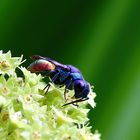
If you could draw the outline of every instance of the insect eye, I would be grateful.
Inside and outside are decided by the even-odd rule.
[[[75,82],[75,90],[79,92],[80,92],[84,89],[85,85],[84,85],[83,81],[78,80],[78,81]]]
[[[82,84],[79,83],[77,86],[77,89],[81,89],[83,87]]]

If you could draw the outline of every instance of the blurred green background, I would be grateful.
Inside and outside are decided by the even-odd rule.
[[[34,54],[39,54],[43,56],[47,56],[53,58],[62,63],[74,65],[80,69],[86,80],[95,86],[94,90],[97,94],[96,100],[97,104],[96,108],[90,111],[91,125],[92,123],[93,128],[92,130],[98,129],[102,136],[102,140],[139,140],[140,138],[140,91],[140,10],[138,2],[134,0],[108,0],[104,1],[92,0],[71,0],[51,1],[47,0],[35,1],[27,0],[21,1],[17,0],[0,0],[0,49],[6,52],[11,49],[13,56],[20,56],[22,53],[27,61],[24,65],[27,66],[31,61],[28,57]]]

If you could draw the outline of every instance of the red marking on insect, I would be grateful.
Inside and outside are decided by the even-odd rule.
[[[55,69],[55,65],[48,61],[42,59],[38,59],[30,65],[29,66],[27,69],[32,72],[39,72],[47,70],[46,71],[54,70]]]

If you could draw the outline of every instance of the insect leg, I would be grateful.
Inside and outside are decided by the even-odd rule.
[[[53,83],[57,78],[59,74],[59,72],[55,74],[53,78],[52,78],[50,82]],[[49,82],[47,85],[43,90],[44,91],[45,89],[46,91],[45,90],[45,95],[47,93],[51,85],[50,84]],[[47,89],[48,90],[46,90],[46,89]]]
[[[43,91],[45,91],[45,95],[48,91],[50,87],[51,86],[49,82],[44,88]],[[51,74],[51,72],[48,73],[44,75],[47,77]],[[47,90],[46,89],[47,89]],[[45,90],[46,90],[46,91]]]
[[[65,101],[67,101],[66,94],[68,90],[67,90],[72,83],[72,79],[68,80],[65,84],[66,86],[65,85],[64,97]]]
[[[58,74],[57,72],[51,80],[51,82],[53,82],[58,78],[59,74],[59,71]]]
[[[62,106],[66,106],[67,105],[76,103],[88,100],[90,98],[87,97],[85,98],[81,98],[71,102],[65,104]]]
[[[48,83],[43,90],[43,91],[45,91],[45,94],[47,93],[50,87],[51,86],[50,83]],[[47,90],[46,89],[47,89]],[[46,90],[46,91],[45,90]]]
[[[64,96],[65,101],[67,101],[66,95],[67,91],[67,89],[65,87]]]

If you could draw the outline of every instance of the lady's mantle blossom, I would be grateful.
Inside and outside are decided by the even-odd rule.
[[[11,57],[10,51],[5,54],[0,51],[0,139],[3,140],[46,140],[99,140],[101,135],[97,133],[93,134],[90,132],[90,128],[86,125],[89,120],[87,117],[87,113],[89,112],[89,109],[86,109],[86,104],[89,103],[93,107],[95,106],[94,99],[96,93],[90,92],[90,98],[87,102],[83,102],[79,104],[80,106],[78,107],[71,105],[64,107],[61,106],[66,103],[63,96],[64,88],[58,88],[52,85],[48,93],[45,95],[42,89],[47,85],[42,81],[42,76],[40,75],[33,74],[26,70],[27,69],[19,66],[22,62],[22,57]],[[25,78],[17,77],[17,76],[14,70],[18,67],[23,73]],[[72,90],[67,96],[70,97],[74,94]],[[8,75],[8,78],[5,78],[5,75]]]

